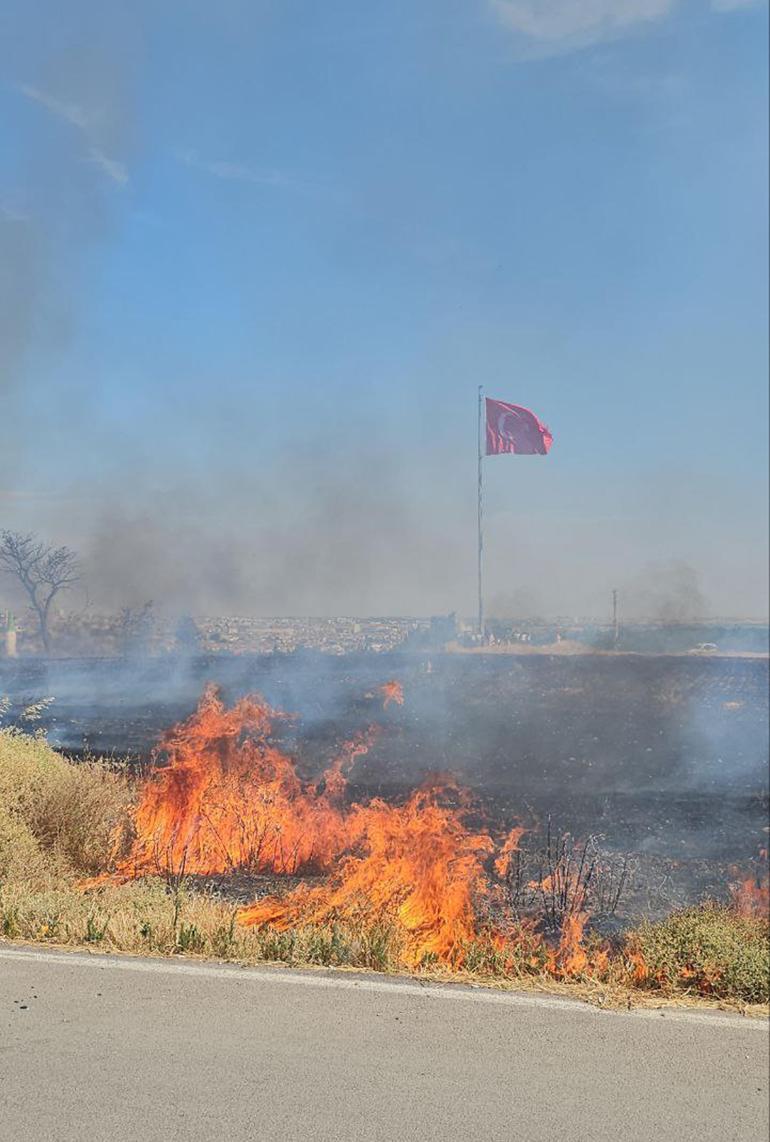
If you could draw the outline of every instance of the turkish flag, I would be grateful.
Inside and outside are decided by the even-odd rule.
[[[486,455],[493,455],[509,453],[529,455],[546,455],[550,449],[553,439],[551,432],[532,411],[521,406],[486,398]]]

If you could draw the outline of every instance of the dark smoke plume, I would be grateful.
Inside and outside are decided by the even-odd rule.
[[[630,582],[622,592],[624,617],[673,622],[682,622],[708,616],[708,603],[701,589],[698,571],[685,562],[673,560],[669,562],[649,565],[642,573]]]

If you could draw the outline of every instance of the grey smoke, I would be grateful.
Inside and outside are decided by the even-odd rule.
[[[15,100],[31,126],[17,165],[0,193],[0,526],[39,531],[45,539],[74,546],[82,557],[91,603],[112,610],[153,600],[169,611],[314,614],[472,611],[475,592],[474,384],[500,368],[494,353],[484,358],[488,330],[439,328],[417,362],[406,356],[396,367],[416,370],[410,425],[366,423],[336,391],[341,417],[327,435],[292,439],[274,408],[291,400],[292,376],[266,376],[259,371],[260,339],[255,333],[252,359],[241,363],[241,400],[229,376],[185,376],[185,400],[178,400],[179,363],[151,363],[143,380],[144,407],[104,408],[99,369],[120,369],[119,355],[102,360],[87,377],[64,377],[61,362],[70,339],[82,330],[78,299],[92,253],[115,235],[117,216],[129,218],[143,140],[138,125],[151,111],[139,106],[154,5],[31,0],[17,7],[0,42],[6,99]],[[652,510],[667,520],[675,539],[655,533],[631,535],[628,521],[593,519],[578,487],[573,501],[541,518],[538,506],[527,508],[535,467],[503,459],[489,478],[487,589],[489,613],[507,617],[578,613],[609,614],[611,587],[620,585],[623,614],[681,619],[705,613],[704,593],[715,598],[713,569],[705,592],[691,567],[713,567],[709,537],[679,539],[668,483]],[[215,9],[197,0],[186,7],[187,17],[225,24],[235,37],[264,5],[226,0]],[[436,407],[446,377],[459,392],[459,376],[468,387],[468,434],[450,436],[453,412]],[[750,557],[731,569],[716,606],[724,610],[736,576],[745,576],[744,597],[759,598],[760,558]],[[649,552],[681,551],[693,566],[681,564],[627,581]],[[378,192],[398,217],[411,218],[408,205],[390,201],[406,189],[395,184]],[[194,124],[183,124],[169,147],[195,145]],[[322,390],[329,362],[322,349],[316,384]],[[344,249],[345,215],[329,238]],[[408,242],[420,242],[419,226],[409,225]],[[276,458],[270,448],[279,438],[287,453]],[[287,342],[302,327],[287,320]],[[398,465],[409,448],[409,475]],[[370,383],[362,367],[360,390]],[[513,340],[502,347],[515,357]],[[41,454],[49,466],[41,477]]]
[[[43,287],[46,259],[45,240],[40,227],[23,213],[4,205],[0,213],[0,398],[9,402],[19,378],[19,368],[32,337],[35,306]],[[6,424],[12,423],[15,410],[7,405]],[[6,435],[3,452],[6,464],[8,460],[4,447],[10,444]]]
[[[672,560],[664,563],[651,564],[640,574],[627,583],[621,593],[622,614],[626,618],[646,619],[667,622],[682,622],[703,617],[709,615],[709,607],[701,588],[700,579],[697,570],[684,561]]]
[[[107,606],[135,605],[150,597],[179,612],[320,615],[336,613],[360,614],[371,612],[373,599],[380,600],[380,614],[398,613],[410,591],[422,613],[452,608],[456,583],[447,570],[456,565],[458,554],[451,535],[443,537],[424,527],[421,512],[387,449],[349,446],[342,456],[339,442],[310,438],[260,478],[251,467],[251,453],[245,450],[240,472],[207,467],[199,480],[161,496],[155,507],[113,504],[96,519],[83,560],[93,596]]]
[[[124,187],[135,138],[130,89],[137,42],[136,23],[122,5],[104,6],[85,0],[55,7],[43,0],[31,0],[4,22],[0,53],[6,100],[14,100],[34,127],[25,135],[19,161],[0,187],[0,419],[5,427],[0,457],[0,491],[22,483],[34,465],[34,450],[29,441],[42,438],[48,429],[67,430],[61,413],[73,410],[73,399],[63,403],[55,380],[33,380],[41,363],[54,364],[76,325],[79,280],[89,248],[109,235],[113,223],[114,195]]]
[[[490,617],[505,619],[531,619],[541,616],[546,613],[543,602],[536,589],[526,587],[522,587],[509,592],[497,592],[491,597],[487,609]]]

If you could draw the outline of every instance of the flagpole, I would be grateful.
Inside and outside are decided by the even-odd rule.
[[[478,392],[478,419],[477,436],[478,458],[478,541],[477,562],[478,584],[478,631],[480,640],[483,641],[484,633],[483,575],[483,453],[482,449],[483,405],[483,386],[479,385]]]

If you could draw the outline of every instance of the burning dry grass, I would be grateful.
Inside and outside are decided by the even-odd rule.
[[[237,924],[237,909],[229,902],[214,895],[170,887],[160,878],[144,878],[120,885],[108,884],[94,893],[85,894],[56,882],[34,891],[24,884],[5,883],[0,889],[0,930],[5,938],[67,946],[89,946],[97,950],[149,955],[198,955],[247,964],[277,962],[295,965],[351,966],[383,971],[395,970],[400,958],[395,932],[386,925],[354,928],[340,924],[326,928],[310,925],[284,932],[247,930]]]
[[[329,871],[349,843],[349,822],[340,800],[346,788],[345,774],[357,758],[368,750],[374,729],[345,744],[318,782],[303,783],[291,759],[271,743],[269,735],[277,716],[261,701],[246,697],[227,710],[211,687],[206,691],[194,715],[167,733],[161,743],[170,763],[145,784],[133,816],[135,838],[129,855],[119,866],[119,874],[128,877],[155,873],[176,875],[183,870],[202,875],[240,870],[288,875],[304,871]]]
[[[318,781],[302,781],[293,764],[270,740],[271,711],[250,698],[228,711],[210,691],[194,716],[164,739],[169,764],[138,787],[122,771],[94,762],[74,765],[57,754],[39,737],[0,731],[0,931],[5,938],[135,953],[200,955],[244,963],[271,962],[413,972],[520,985],[555,981],[603,996],[636,991],[752,1003],[767,1001],[770,965],[763,871],[738,883],[735,906],[689,909],[609,941],[591,931],[590,915],[605,896],[611,906],[622,888],[622,867],[607,882],[595,844],[549,837],[543,874],[523,882],[517,857],[521,828],[499,836],[481,826],[472,797],[448,778],[436,779],[396,806],[378,799],[362,805],[346,801],[345,772],[371,740],[373,729],[345,746]],[[271,895],[244,908],[222,893],[198,888],[199,877],[243,871],[270,876]],[[314,881],[279,889],[287,874],[314,874]]]
[[[327,883],[310,888],[300,886],[285,896],[263,900],[241,911],[238,921],[247,927],[270,926],[283,931],[304,924],[327,927],[339,920],[367,925],[383,917],[402,932],[402,958],[407,966],[416,967],[428,961],[461,964],[465,958],[464,948],[476,935],[474,901],[485,893],[482,860],[493,848],[490,837],[467,829],[453,803],[463,793],[446,780],[414,792],[403,806],[392,806],[378,799],[365,806],[354,806],[349,833],[355,840],[353,849]]]

